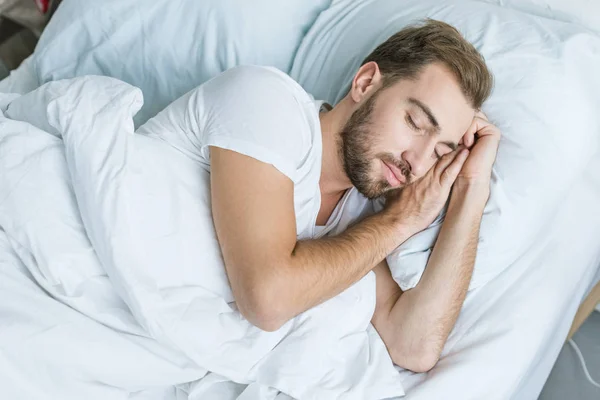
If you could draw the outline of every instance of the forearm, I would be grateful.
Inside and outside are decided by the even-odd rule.
[[[424,364],[432,367],[437,361],[449,334],[457,319],[468,289],[475,261],[480,224],[488,192],[484,190],[457,185],[452,194],[445,220],[424,273],[417,287],[404,293],[393,306],[389,318],[394,327],[393,351],[395,359],[401,360],[417,353],[427,359]]]
[[[316,240],[298,241],[284,269],[279,269],[277,280],[271,285],[277,289],[276,298],[285,306],[284,319],[288,319],[317,305],[333,297],[346,289],[359,280],[409,236],[408,229],[404,229],[398,216],[383,212],[365,219],[338,236]]]

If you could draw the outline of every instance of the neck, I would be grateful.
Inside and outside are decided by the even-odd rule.
[[[345,98],[330,111],[321,113],[320,118],[323,145],[322,146],[322,165],[320,181],[320,188],[323,196],[331,195],[333,196],[338,195],[353,186],[345,172],[342,159],[339,151],[339,147],[341,143],[341,132],[352,111]]]

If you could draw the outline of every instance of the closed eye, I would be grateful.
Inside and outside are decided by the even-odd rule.
[[[420,131],[421,129],[416,125],[414,121],[410,115],[411,114],[406,114],[406,120],[409,125],[413,130]]]

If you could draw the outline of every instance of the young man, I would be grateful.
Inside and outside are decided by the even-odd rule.
[[[229,280],[239,309],[250,322],[265,330],[276,330],[293,317],[337,295],[372,271],[376,272],[377,304],[372,321],[397,365],[415,371],[427,371],[435,365],[464,300],[472,272],[483,210],[489,195],[490,177],[501,133],[478,111],[492,89],[492,78],[481,56],[453,27],[441,22],[429,21],[420,26],[406,28],[379,46],[364,62],[354,76],[347,96],[332,108],[314,99],[289,77],[271,68],[241,67],[225,72],[189,94],[184,118],[195,131],[182,140],[190,141],[210,168],[213,217]],[[449,198],[447,214],[425,272],[417,287],[403,293],[391,276],[385,257],[403,242],[432,223]],[[371,199],[388,197],[383,211],[362,219],[340,233],[322,237],[344,218],[350,195]]]

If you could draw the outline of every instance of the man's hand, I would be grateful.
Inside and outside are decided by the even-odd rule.
[[[500,131],[497,127],[490,123],[486,116],[483,112],[479,111],[476,115],[471,125],[463,137],[463,144],[471,150],[471,152],[457,177],[459,181],[471,184],[481,184],[489,189],[492,167],[496,157],[501,135]]]
[[[464,169],[463,165],[468,158],[469,151],[462,147],[443,156],[425,175],[406,187],[388,196],[386,203],[386,211],[398,215],[405,223],[409,236],[421,231],[430,225],[440,213],[448,198],[453,184],[461,172],[461,168]]]

